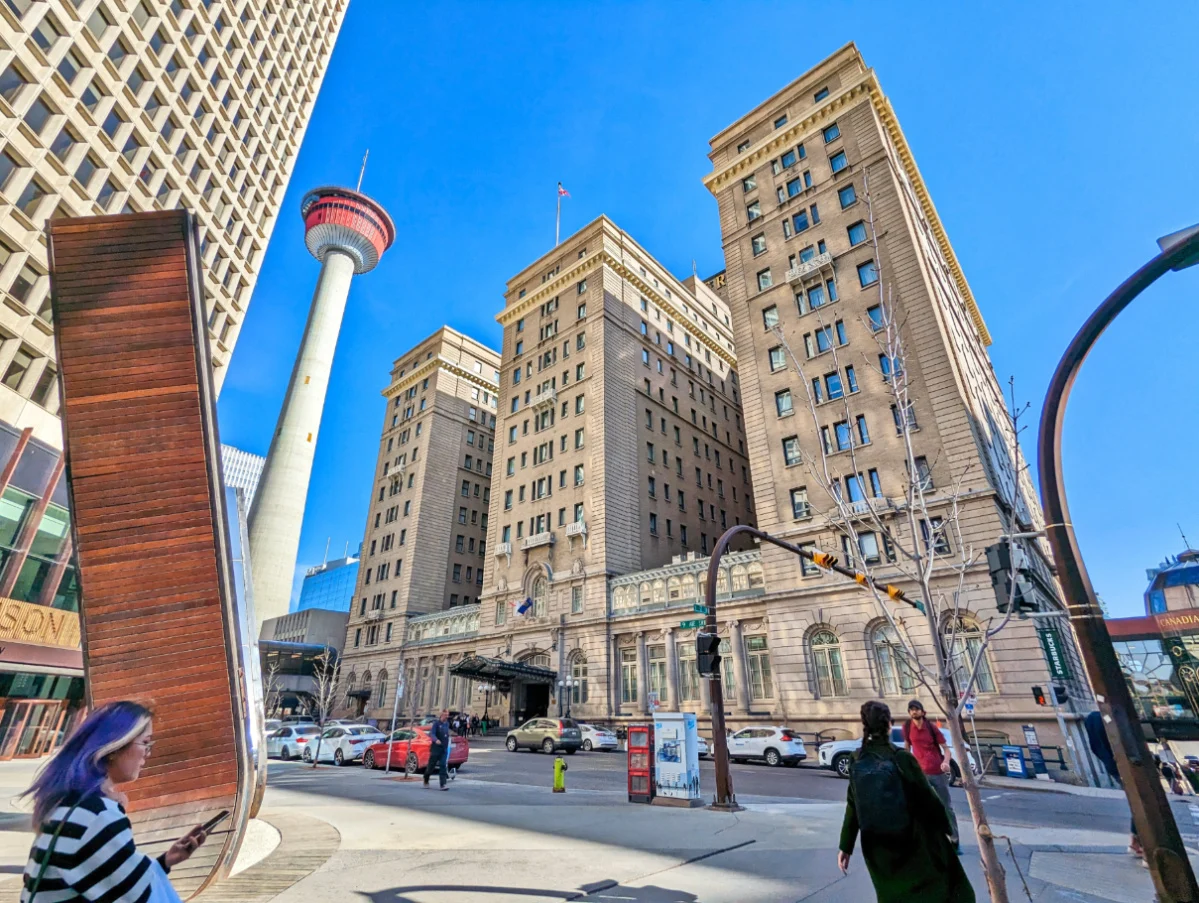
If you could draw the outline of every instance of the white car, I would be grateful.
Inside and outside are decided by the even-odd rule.
[[[619,740],[615,733],[607,729],[584,723],[579,723],[582,739],[582,749],[586,751],[599,750],[619,750]]]
[[[267,757],[279,757],[285,761],[302,756],[309,742],[315,739],[320,733],[320,729],[316,724],[285,724],[266,736]]]
[[[708,741],[701,735],[697,735],[698,757],[701,758],[710,757],[711,753]]]
[[[313,738],[307,745],[303,754],[304,761],[311,763],[316,756],[318,761],[331,761],[340,766],[347,763],[361,760],[367,748],[384,739],[386,735],[374,728],[364,725],[345,725],[337,724],[329,726],[319,738]]]
[[[266,719],[264,723],[265,734],[272,733],[282,727],[283,722],[278,719]]]
[[[823,743],[818,750],[818,762],[821,767],[833,770],[841,777],[848,778],[853,755],[861,747],[861,738]],[[899,749],[904,749],[903,726],[893,726],[891,732],[891,743]],[[951,763],[952,779],[955,783],[960,780],[960,771],[955,757]],[[941,730],[952,757],[953,751],[952,737],[947,731]],[[968,752],[972,774],[978,775],[978,766],[972,753]]]
[[[730,761],[743,762],[749,759],[760,759],[772,766],[778,766],[784,764],[795,766],[808,757],[802,739],[787,727],[751,727],[740,730],[732,734],[727,741]]]

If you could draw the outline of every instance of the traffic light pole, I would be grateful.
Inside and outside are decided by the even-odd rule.
[[[1061,437],[1068,395],[1086,357],[1104,330],[1135,298],[1170,269],[1178,270],[1199,262],[1199,225],[1158,241],[1163,250],[1116,289],[1087,320],[1069,345],[1052,378],[1043,407],[1038,443],[1039,475],[1048,536],[1083,659],[1099,705],[1160,903],[1197,903],[1199,888],[1141,726],[1126,680],[1121,670],[1100,607],[1083,561],[1065,498],[1061,450]]]
[[[713,635],[717,635],[716,598],[720,563],[732,539],[744,534],[787,550],[823,569],[838,573],[861,585],[871,585],[893,600],[918,607],[897,587],[877,581],[863,573],[837,565],[836,557],[827,553],[805,549],[779,539],[748,525],[737,525],[723,533],[715,544],[709,564],[705,594],[706,619],[703,632]],[[710,808],[725,811],[736,811],[742,808],[736,803],[729,766],[727,738],[725,732],[723,689],[719,665],[714,674],[704,675],[709,678],[713,740],[712,752],[715,764],[716,796]]]

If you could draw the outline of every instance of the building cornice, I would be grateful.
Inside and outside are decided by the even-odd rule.
[[[393,398],[438,370],[444,371],[450,374],[463,379],[491,392],[498,392],[498,383],[487,379],[438,354],[438,356],[424,362],[400,380],[392,383],[380,393],[387,399]]]
[[[591,273],[605,266],[618,276],[633,284],[641,293],[670,315],[681,325],[690,324],[690,318],[675,302],[673,298],[668,298],[626,263],[605,249],[600,249],[579,261],[552,280],[498,314],[495,320],[505,327],[525,315],[531,310]],[[687,328],[700,345],[716,354],[733,370],[737,366],[735,354],[698,329]]]
[[[882,89],[873,70],[867,70],[836,94],[828,98],[804,117],[796,120],[786,128],[770,134],[723,166],[704,177],[703,183],[714,196],[736,180],[757,169],[765,162],[812,130],[864,96],[869,98],[899,157],[901,163],[974,322],[984,345],[991,345],[991,337],[934,205],[892,108]]]

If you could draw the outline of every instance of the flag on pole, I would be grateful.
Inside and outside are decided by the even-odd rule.
[[[533,606],[533,600],[530,598],[526,598],[516,609],[516,613],[522,615],[528,612]]]
[[[558,194],[560,197],[563,196],[569,197],[570,195],[568,191],[564,188],[561,182],[558,182]]]

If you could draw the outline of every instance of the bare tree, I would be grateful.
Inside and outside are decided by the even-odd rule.
[[[865,417],[855,410],[856,388],[841,361],[843,341],[820,307],[815,310],[818,330],[815,349],[806,349],[808,358],[828,348],[837,374],[830,383],[810,378],[778,324],[772,328],[799,376],[814,429],[798,451],[815,487],[832,505],[824,515],[827,526],[840,536],[846,563],[873,579],[857,583],[875,602],[884,623],[882,648],[887,650],[891,674],[879,677],[891,682],[893,692],[924,686],[945,718],[969,804],[992,902],[1008,901],[1004,875],[970,761],[960,716],[980,680],[989,678],[986,649],[1010,621],[1016,608],[1017,579],[1011,579],[1007,610],[979,623],[967,604],[968,591],[978,588],[979,565],[986,563],[985,551],[972,546],[963,534],[962,515],[969,496],[966,479],[985,475],[968,467],[950,477],[947,485],[934,486],[933,469],[944,475],[949,465],[916,453],[913,437],[918,428],[898,300],[883,275],[868,179],[864,176],[864,196],[877,270],[878,303],[865,320],[877,344],[862,360],[888,387],[896,432],[903,444],[906,467],[903,498],[883,498],[880,482],[858,463],[858,449],[871,442]],[[1031,482],[1019,451],[1020,418],[1026,409],[1006,404],[996,385],[994,403],[1004,408],[1003,424],[990,423],[995,460],[990,461],[990,479],[1008,516],[1004,534],[1012,567],[1028,559],[1019,534],[1029,535],[1033,516],[1023,498],[1031,496]],[[903,586],[912,607],[900,606],[880,588],[890,582]],[[840,419],[833,423],[822,422],[833,400]],[[809,505],[807,500],[793,499],[793,506]]]
[[[340,689],[340,662],[336,652],[327,645],[323,652],[315,658],[314,680],[315,686],[311,705],[313,716],[320,730],[316,744],[316,749],[311,763],[314,769],[318,764],[325,724],[336,704]]]
[[[282,691],[282,683],[280,675],[281,663],[277,659],[270,664],[265,674],[263,682],[264,708],[264,718],[270,718],[277,710],[281,701]]]

